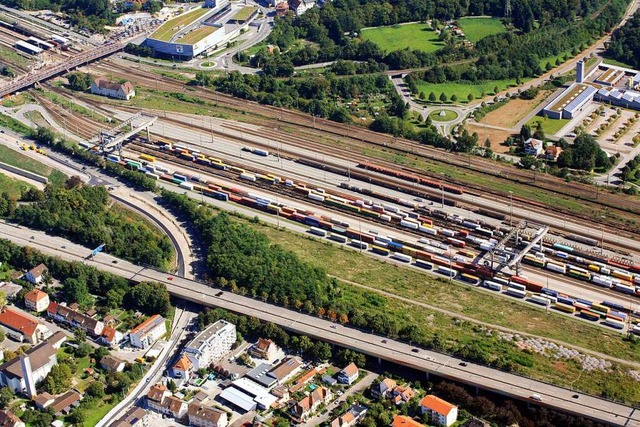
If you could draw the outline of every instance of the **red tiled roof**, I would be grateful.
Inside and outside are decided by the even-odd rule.
[[[48,269],[47,268],[46,265],[42,264],[39,264],[39,265],[35,267],[28,271],[35,277],[37,277],[43,274],[44,271]]]
[[[401,415],[395,415],[392,423],[392,427],[424,427],[424,425],[415,421],[411,418],[407,416]]]
[[[116,329],[111,327],[105,326],[101,335],[109,342],[113,341],[117,332]]]
[[[25,301],[30,301],[28,302],[36,303],[44,298],[48,297],[48,294],[37,289],[32,289],[32,290],[26,293],[24,297]]]
[[[15,331],[17,331],[27,336],[33,336],[39,324],[35,319],[20,311],[9,307],[4,307],[0,312],[0,324],[1,324]]]
[[[349,377],[358,373],[358,367],[352,362],[342,370],[342,372]]]
[[[164,321],[160,315],[156,314],[155,314],[140,324],[135,327],[130,333],[135,334],[141,331],[147,332],[158,324],[159,320],[160,320]]]
[[[185,371],[191,368],[192,364],[188,357],[186,355],[182,355],[182,356],[176,363],[173,368],[174,369]]]
[[[447,416],[451,410],[455,408],[456,406],[448,402],[433,395],[426,395],[420,402],[421,406],[425,407],[445,416]]]

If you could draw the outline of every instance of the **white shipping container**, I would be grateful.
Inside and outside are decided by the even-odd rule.
[[[254,175],[246,173],[241,173],[239,178],[250,181],[255,182],[257,179]]]
[[[563,274],[567,273],[566,272],[566,266],[550,262],[548,262],[545,267],[549,270],[552,271]]]
[[[394,252],[391,257],[395,259],[403,262],[410,263],[412,262],[412,257],[408,255],[397,252]]]
[[[402,211],[398,208],[390,205],[385,205],[387,204],[383,205],[384,210],[387,211],[394,213],[399,213]]]
[[[312,200],[323,202],[325,201],[325,197],[314,193],[309,192],[311,193],[308,194],[308,198]]]
[[[437,229],[423,226],[419,226],[419,231],[435,236],[438,234],[438,233]]]
[[[507,290],[507,294],[518,298],[525,298],[527,294],[526,291],[521,290],[511,287],[510,286]]]
[[[400,223],[401,226],[415,230],[416,230],[420,227],[419,226],[416,222],[405,220],[401,220]]]
[[[367,250],[369,246],[368,243],[364,242],[362,242],[356,239],[352,239],[350,243],[351,245],[357,248]]]
[[[456,232],[452,230],[446,229],[444,229],[444,228],[440,230],[440,233],[445,236],[450,237],[454,237],[456,234]]]
[[[456,276],[457,272],[455,269],[451,269],[447,267],[442,266],[438,266],[436,272],[444,275],[448,277],[452,278]]]
[[[311,234],[313,234],[319,236],[324,237],[327,235],[327,231],[316,227],[312,227],[307,231]]]
[[[545,306],[549,306],[549,300],[546,298],[542,296],[537,295],[533,295],[527,300],[536,304],[537,304]]]
[[[499,283],[494,282],[496,281],[485,280],[484,282],[484,286],[491,290],[496,291],[502,291],[502,285]]]
[[[381,220],[389,222],[391,221],[391,217],[389,215],[385,214],[381,214],[380,217]]]
[[[180,183],[180,187],[189,190],[193,190],[193,184],[184,181]]]

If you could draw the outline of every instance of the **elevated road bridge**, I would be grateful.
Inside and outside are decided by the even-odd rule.
[[[0,98],[10,95],[19,91],[24,90],[36,84],[56,76],[70,71],[79,66],[102,58],[110,55],[124,48],[124,44],[115,42],[103,45],[84,52],[73,57],[69,61],[53,67],[43,69],[35,73],[21,76],[0,87]]]

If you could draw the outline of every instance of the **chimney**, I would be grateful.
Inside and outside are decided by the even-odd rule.
[[[30,361],[29,356],[21,355],[20,358],[20,363],[22,372],[26,387],[26,393],[31,399],[35,398],[36,394],[37,394]]]

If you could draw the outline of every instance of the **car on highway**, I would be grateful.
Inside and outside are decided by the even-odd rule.
[[[223,295],[223,291],[221,291],[217,293],[214,295],[217,297],[219,297]]]
[[[436,360],[434,358],[429,356],[425,356],[425,359],[428,361],[432,361],[432,362]]]
[[[466,367],[469,365],[465,362],[461,362],[460,361],[459,366]]]
[[[381,342],[385,344],[388,342],[386,339],[383,339]]]
[[[415,353],[418,353],[419,351],[419,349],[415,348],[414,347],[411,351]]]
[[[113,260],[112,262],[113,264],[117,264],[118,262],[118,260]]]
[[[534,394],[529,397],[533,400],[539,401],[542,401],[542,397],[538,394]]]

